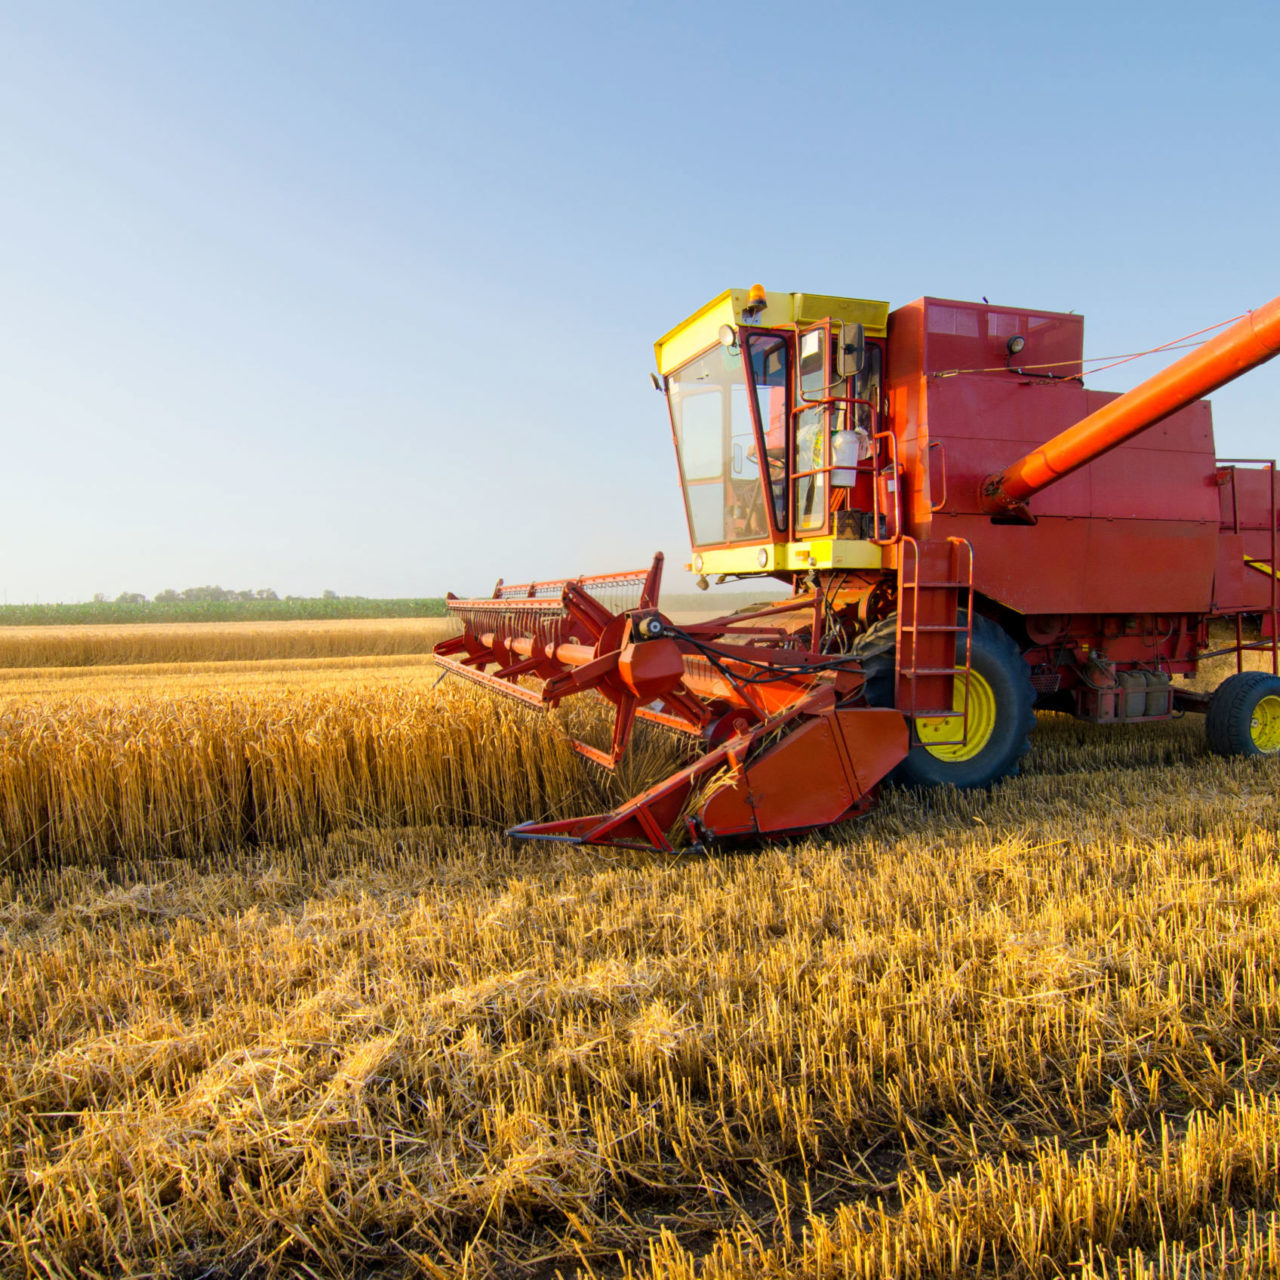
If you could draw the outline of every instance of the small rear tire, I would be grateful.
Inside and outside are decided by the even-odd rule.
[[[1212,694],[1205,719],[1206,738],[1211,751],[1222,756],[1274,755],[1280,752],[1280,678],[1260,670],[1231,675]]]

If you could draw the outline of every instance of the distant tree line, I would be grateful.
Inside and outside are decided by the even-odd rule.
[[[277,621],[358,618],[436,617],[446,614],[442,597],[383,599],[341,595],[327,588],[320,597],[280,596],[272,589],[230,590],[215,585],[178,590],[168,589],[158,592],[152,600],[137,592],[122,592],[112,600],[98,592],[91,602],[76,603],[0,605],[0,625],[89,624],[220,621]]]
[[[227,589],[217,585],[184,588],[181,592],[168,587],[154,596],[154,603],[253,601],[257,600],[276,601],[280,599],[276,591],[270,588],[261,588],[253,590],[241,590]],[[149,598],[143,593],[125,591],[119,594],[111,603],[126,605],[137,605],[149,603]],[[325,588],[320,598],[328,600],[343,598],[333,591]],[[97,603],[108,603],[105,593],[95,593],[93,600]],[[304,599],[308,597],[285,596],[285,600]]]

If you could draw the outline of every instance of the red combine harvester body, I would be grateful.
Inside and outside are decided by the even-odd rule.
[[[612,743],[575,749],[608,768],[623,755],[637,716],[689,735],[692,763],[612,813],[513,828],[517,836],[661,849],[802,832],[866,812],[883,778],[919,785],[985,786],[1018,770],[1038,705],[1099,722],[1140,722],[1203,711],[1210,747],[1221,753],[1280,753],[1276,463],[1215,457],[1208,393],[1280,352],[1280,298],[1243,318],[1123,396],[1085,389],[1082,316],[924,298],[893,311],[874,301],[754,289],[723,293],[656,344],[698,573],[726,580],[769,576],[792,586],[789,599],[695,625],[678,626],[658,609],[662,556],[645,572],[498,587],[489,598],[449,601],[465,630],[435,649],[443,667],[543,709],[591,689],[616,707]],[[1214,652],[1234,652],[1238,671],[1209,696],[1172,683]],[[1247,649],[1265,651],[1271,671],[1243,670]]]

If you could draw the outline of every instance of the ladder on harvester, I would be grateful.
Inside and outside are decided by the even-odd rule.
[[[1230,519],[1220,518],[1220,532],[1239,536],[1245,533],[1265,535],[1266,552],[1243,556],[1246,569],[1262,574],[1270,579],[1270,596],[1267,609],[1262,612],[1259,641],[1251,642],[1244,640],[1243,611],[1234,610],[1235,650],[1237,673],[1244,670],[1244,652],[1248,649],[1263,649],[1269,652],[1272,674],[1280,675],[1280,557],[1278,553],[1280,530],[1277,514],[1278,505],[1277,464],[1274,460],[1229,458],[1217,460],[1218,484],[1230,490]],[[1265,525],[1245,527],[1241,524],[1237,473],[1240,468],[1263,471],[1267,479],[1267,515]]]
[[[973,617],[973,549],[966,539],[953,537],[921,543],[906,534],[898,542],[898,600],[896,706],[910,721],[925,717],[954,717],[957,725],[929,735],[929,746],[958,746],[966,740],[968,728],[968,699],[962,692],[968,689]],[[961,680],[961,691],[956,690],[956,680]]]

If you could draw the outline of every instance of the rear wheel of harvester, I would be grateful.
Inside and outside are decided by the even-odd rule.
[[[956,679],[952,716],[919,718],[915,723],[916,744],[891,776],[891,780],[905,785],[934,786],[950,784],[960,788],[984,787],[1017,773],[1030,744],[1029,735],[1034,725],[1034,692],[1028,667],[1015,643],[997,624],[979,616],[974,616],[969,680]],[[896,619],[889,618],[866,631],[853,650],[862,658],[867,677],[867,699],[872,706],[893,706],[895,693],[894,651]],[[968,702],[967,734],[963,719]]]
[[[1268,755],[1280,753],[1280,678],[1265,672],[1253,671],[1231,675],[1212,694],[1205,719],[1206,736],[1210,750],[1220,755]]]

